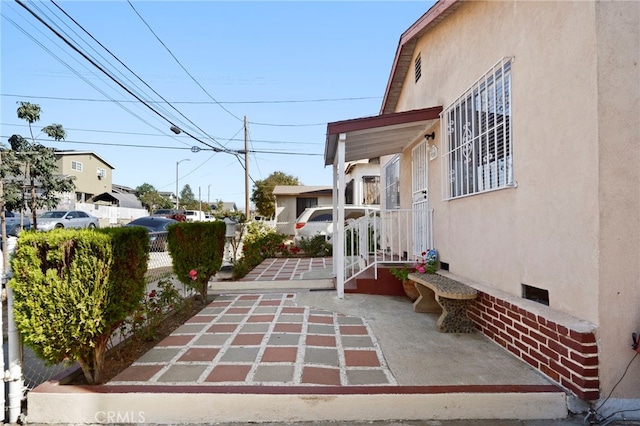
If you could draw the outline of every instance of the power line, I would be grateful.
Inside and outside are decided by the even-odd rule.
[[[167,134],[159,133],[128,132],[122,131],[103,130],[93,129],[87,129],[71,128],[65,127],[65,130],[97,133],[118,134],[142,136],[161,137],[167,138]],[[284,144],[307,145],[324,145],[324,142],[311,142],[289,141],[267,140],[261,140],[255,139],[251,142],[273,144]],[[0,123],[0,125],[5,126],[28,127],[26,124],[22,124]],[[244,139],[238,138],[230,138],[226,141],[244,141]],[[177,139],[174,135],[173,139]]]
[[[354,101],[378,99],[383,99],[380,97],[345,97],[343,98],[331,98],[288,100],[258,100],[236,101],[170,101],[173,104],[205,105],[210,104],[274,104],[297,103],[311,103],[334,102]],[[68,101],[103,102],[137,103],[139,101],[131,100],[114,100],[87,98],[54,97],[52,96],[33,96],[27,95],[5,94],[0,93],[0,96],[23,98],[46,99]],[[164,101],[153,101],[149,100],[148,103],[152,104],[169,103]]]
[[[136,73],[125,64],[114,54],[73,18],[53,0],[50,1],[81,29],[93,40],[123,66],[154,93],[164,101],[174,110],[190,123],[216,143],[221,147],[224,148],[222,144],[214,138],[209,135],[163,97]],[[202,143],[209,146],[207,143],[201,142]],[[171,124],[175,126],[172,122]]]
[[[133,10],[140,19],[154,36],[157,40],[167,51],[171,56],[196,85],[201,88],[204,93],[213,101],[217,104],[226,112],[233,117],[240,121],[244,121],[242,119],[231,112],[222,105],[202,86],[182,64],[169,48],[167,46],[154,31],[148,23],[144,19],[129,0],[127,0],[128,3]]]
[[[13,25],[27,37],[49,54],[73,73],[79,78],[87,83],[91,87],[109,99],[113,99],[106,92],[97,86],[61,58],[54,53],[37,39],[28,31],[23,28],[15,21],[3,14],[2,17],[8,21]],[[161,129],[158,128],[150,123],[146,120],[123,105],[114,100],[118,106],[127,112],[152,128],[161,132]],[[48,37],[37,28],[35,29],[48,38]],[[87,67],[82,64],[81,65],[91,72]],[[71,57],[78,62],[76,58]]]
[[[148,104],[136,94],[132,92],[132,91],[110,74],[101,66],[69,41],[50,25],[34,12],[30,9],[20,0],[16,0],[17,3],[31,14],[35,18],[44,25],[66,44],[97,68],[125,91],[137,99],[154,113],[175,127],[174,123]],[[194,136],[193,138],[205,145],[211,147],[210,145],[202,141]],[[185,131],[185,134],[190,134]]]
[[[181,147],[159,146],[149,145],[127,144],[110,143],[67,140],[66,139],[60,142],[75,144],[94,145],[128,147],[135,148],[164,149],[179,150],[192,150],[192,147]],[[289,155],[312,156],[321,156],[325,154],[293,152],[282,150],[248,150],[249,153],[271,154],[278,155]],[[201,151],[209,151],[220,152],[218,148],[215,147],[207,149],[201,149]],[[9,136],[4,135],[0,135],[0,138],[9,138]],[[240,153],[237,152],[228,152],[236,156]],[[241,150],[229,150],[232,151],[245,151]]]
[[[38,7],[39,3],[34,3],[34,8],[41,12],[44,16],[48,17],[52,25],[54,25],[78,46],[82,43],[86,45],[91,50],[97,54],[103,61],[101,65],[105,68],[109,67],[113,69],[113,72],[117,73],[131,84],[140,93],[142,90],[126,75],[110,63],[103,55],[84,39],[60,17],[56,15],[54,11],[45,5],[45,6],[49,12],[76,36],[77,40],[67,33],[60,25],[56,23],[54,19],[48,16],[42,9]],[[74,56],[73,59],[98,78],[106,82],[100,74],[96,74],[95,72],[88,68],[84,64],[79,62]],[[133,115],[133,116],[142,119],[139,116],[121,105],[118,105],[122,108]],[[165,114],[168,114],[175,118],[170,112],[163,108]],[[94,61],[99,62],[96,57],[91,55],[91,57]],[[83,78],[84,82],[88,82],[88,79]],[[95,89],[104,94],[103,90]],[[89,83],[92,87],[96,87],[93,84]],[[108,51],[104,46],[100,46],[104,49]],[[112,99],[110,95],[105,97]],[[145,120],[141,120],[148,124]],[[78,74],[72,69],[74,73]],[[72,20],[73,22],[73,18],[69,17]],[[90,54],[85,51],[88,55]],[[154,125],[153,127],[157,129]],[[48,36],[49,40],[51,40]],[[69,53],[67,53],[70,57]]]

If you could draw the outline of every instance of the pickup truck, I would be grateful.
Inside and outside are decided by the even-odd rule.
[[[186,215],[184,210],[168,209],[160,209],[153,212],[152,216],[164,217],[176,220],[182,222],[186,221]]]
[[[12,235],[17,236],[22,229],[28,230],[31,229],[31,222],[27,213],[23,213],[22,226],[21,225],[20,213],[8,211],[5,211],[6,231],[8,235]]]

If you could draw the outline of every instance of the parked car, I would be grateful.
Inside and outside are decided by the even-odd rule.
[[[182,222],[186,220],[186,213],[184,210],[168,209],[159,209],[154,211],[151,216],[163,217],[176,220]]]
[[[327,240],[331,239],[333,232],[333,206],[314,206],[305,209],[296,220],[295,229],[294,241],[297,245],[303,239],[308,239],[318,235],[324,235]],[[380,209],[376,206],[357,206],[349,205],[345,207],[345,221],[356,219],[363,216],[368,212],[377,211]]]
[[[73,210],[68,211],[62,210],[44,212],[37,217],[37,231],[48,231],[57,228],[99,228],[99,219],[83,211]]]
[[[6,232],[8,236],[9,235],[17,236],[23,229],[27,230],[31,229],[31,222],[27,213],[23,213],[22,222],[22,226],[21,223],[20,214],[15,212],[5,211]]]
[[[149,216],[143,217],[134,220],[125,225],[126,227],[139,226],[146,228],[149,234],[150,249],[153,251],[167,251],[167,230],[168,226],[175,223],[179,223],[179,221],[165,217],[155,216]]]

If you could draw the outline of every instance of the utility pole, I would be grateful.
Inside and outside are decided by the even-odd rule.
[[[244,117],[244,139],[245,145],[244,149],[245,153],[244,152],[245,158],[245,210],[246,220],[248,221],[250,218],[249,192],[249,177],[248,148],[248,120],[246,114]]]

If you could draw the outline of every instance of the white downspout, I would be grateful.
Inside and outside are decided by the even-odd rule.
[[[344,298],[345,271],[344,228],[344,223],[345,219],[344,211],[345,199],[344,195],[345,187],[345,156],[346,134],[342,133],[338,137],[337,156],[335,160],[337,163],[338,180],[337,191],[334,191],[337,197],[337,215],[334,214],[334,254],[336,250],[338,254],[337,284],[338,296],[339,300]],[[336,204],[334,204],[334,213],[336,208]]]
[[[8,419],[9,423],[16,423],[21,415],[21,403],[23,395],[23,383],[21,350],[20,337],[15,322],[13,312],[13,293],[11,288],[7,285],[8,335],[8,369],[4,371],[4,381],[9,383],[8,390]],[[13,237],[7,239],[7,249],[10,257],[12,256],[16,246],[17,238]],[[13,275],[10,266],[6,275],[7,281]]]
[[[332,192],[332,208],[333,228],[331,229],[336,229],[337,217],[338,188],[338,167],[337,162],[335,157],[334,160],[332,178],[333,189]],[[337,250],[333,250],[333,266],[332,268],[334,277],[337,277],[338,263],[337,254]],[[335,242],[335,237],[333,241]],[[338,234],[334,234],[334,236]]]

